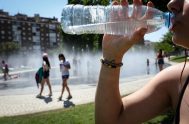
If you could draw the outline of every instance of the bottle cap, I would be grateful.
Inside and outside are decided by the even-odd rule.
[[[163,15],[163,17],[165,20],[165,25],[168,29],[171,25],[171,18],[175,17],[174,16],[174,14],[169,12],[165,12]]]

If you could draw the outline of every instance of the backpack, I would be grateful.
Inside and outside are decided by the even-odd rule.
[[[39,87],[40,82],[41,84],[43,73],[43,68],[41,66],[35,74],[35,78],[37,86]]]

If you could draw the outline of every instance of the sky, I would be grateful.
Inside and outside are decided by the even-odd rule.
[[[14,15],[18,13],[26,14],[26,15],[30,16],[34,16],[34,14],[38,14],[42,17],[47,17],[51,18],[56,17],[60,22],[61,14],[63,6],[67,4],[67,0],[0,0],[0,9],[2,9],[7,12],[9,12],[9,15]],[[145,40],[156,41],[157,41],[161,40],[162,36],[167,32],[167,29],[166,28],[162,28],[162,29],[156,32],[145,35]]]
[[[144,38],[145,40],[149,40],[153,42],[159,42],[168,31],[168,28],[164,27],[163,27],[157,31],[152,33],[146,34]]]
[[[61,13],[63,6],[67,4],[67,0],[0,0],[0,9],[4,9],[2,10],[9,12],[10,15],[14,15],[18,13],[28,14],[26,15],[30,16],[34,16],[34,14],[38,14],[42,17],[48,17],[53,18],[54,16],[59,19],[60,22]]]

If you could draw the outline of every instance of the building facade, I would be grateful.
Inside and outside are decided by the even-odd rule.
[[[37,14],[36,14],[32,17],[28,17],[27,15],[19,13],[13,16],[9,15],[9,13],[2,10],[0,10],[0,43],[5,42],[16,42],[20,45],[22,50],[41,50],[43,51],[49,48],[55,48],[60,44],[61,40],[61,32],[60,23],[57,18],[49,18],[41,17]]]

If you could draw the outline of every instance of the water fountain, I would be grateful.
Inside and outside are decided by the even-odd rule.
[[[71,52],[66,50],[62,51],[64,54],[67,60],[70,61],[71,65],[69,84],[72,85],[77,85],[84,84],[95,85],[97,82],[101,64],[100,61],[101,56],[102,56],[101,52],[90,52],[88,44],[87,46],[86,44],[85,48],[80,49],[80,52],[77,52],[75,47],[73,46],[71,50]],[[137,45],[136,45],[127,52],[124,57],[123,62],[123,66],[121,69],[121,73],[120,78],[125,78],[133,76],[145,75],[146,74],[147,75],[147,71],[149,71],[148,73],[150,74],[154,74],[158,72],[158,70],[155,65],[155,59],[156,55],[153,48],[147,46]],[[5,87],[1,87],[0,92],[1,90],[14,89],[21,89],[31,87],[36,87],[35,79],[34,77],[35,73],[40,66],[41,66],[42,60],[41,53],[37,53],[39,54],[29,54],[26,56],[18,55],[10,56],[8,60],[9,65],[11,65],[16,68],[18,68],[22,66],[27,67],[23,72],[19,72],[20,77],[18,79],[10,80],[7,81]],[[59,53],[53,55],[49,55],[49,59],[51,63],[52,68],[50,72],[50,79],[53,86],[60,86],[61,80],[61,74],[59,70],[59,64],[58,55]],[[150,70],[147,70],[147,67],[146,62],[147,58],[148,58],[150,62],[149,66]]]

